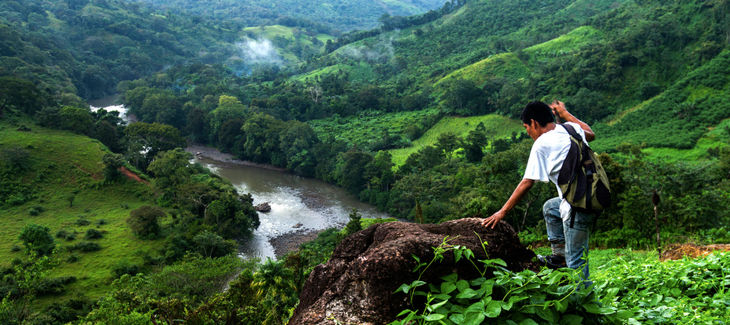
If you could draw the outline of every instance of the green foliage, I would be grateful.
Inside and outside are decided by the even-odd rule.
[[[236,242],[229,240],[225,240],[220,236],[210,231],[204,230],[193,237],[193,242],[197,248],[198,251],[202,256],[212,258],[225,256],[234,253],[236,249]]]
[[[604,306],[611,306],[629,311],[631,323],[713,323],[727,319],[727,302],[729,298],[727,288],[726,268],[730,262],[730,254],[718,252],[702,258],[659,262],[654,255],[648,254],[641,258],[634,258],[627,254],[613,254],[607,262],[599,265],[595,275],[595,289],[598,293]]]
[[[179,130],[171,126],[157,123],[151,123],[137,122],[129,125],[125,130],[128,144],[127,153],[128,158],[132,164],[141,169],[146,169],[158,153],[176,148],[180,148],[185,146],[185,140],[180,134]]]
[[[37,88],[52,94],[64,104],[71,104],[79,101],[76,95],[86,98],[98,98],[114,92],[119,80],[131,80],[156,72],[168,65],[189,60],[222,60],[230,56],[237,34],[205,19],[172,14],[162,15],[156,14],[148,7],[120,1],[90,2],[29,0],[25,1],[5,1],[0,6],[3,22],[0,26],[3,42],[3,60],[0,66],[0,74],[13,76],[0,84],[9,87],[19,95],[24,94],[19,90],[35,88],[29,85],[36,84]],[[24,97],[31,101],[44,99],[47,95]],[[33,83],[27,85],[18,82],[18,77]],[[205,54],[198,55],[199,49],[206,49]],[[39,110],[41,105],[33,106],[30,110]]]
[[[31,115],[48,103],[50,99],[48,95],[40,91],[35,84],[27,80],[9,76],[4,76],[0,78],[0,118],[2,118],[6,111],[15,110]]]
[[[358,213],[357,209],[353,209],[351,213],[349,215],[349,221],[345,227],[344,231],[346,235],[349,235],[359,231],[362,230],[361,220],[362,216]]]
[[[159,272],[151,275],[139,274],[132,276],[128,274],[123,275],[113,283],[113,292],[99,300],[98,306],[85,317],[83,321],[94,322],[136,324],[147,324],[153,312],[161,319],[165,321],[179,320],[197,317],[195,309],[214,295],[222,290],[228,279],[242,269],[244,274],[250,271],[253,266],[251,262],[244,263],[237,256],[230,256],[218,258],[208,258],[189,256],[178,263],[165,267]]]
[[[204,218],[204,222],[208,225],[212,226],[214,230],[224,238],[228,239],[243,238],[251,235],[253,229],[257,228],[259,224],[258,215],[252,205],[253,199],[250,194],[239,196],[233,193],[223,193],[219,198],[211,202],[205,209]]]
[[[398,314],[399,319],[390,324],[430,323],[453,324],[481,324],[485,322],[544,323],[548,324],[561,323],[579,324],[588,323],[616,323],[627,320],[626,316],[613,307],[601,306],[591,288],[583,285],[577,272],[570,270],[558,270],[544,269],[538,273],[528,270],[517,273],[507,270],[504,261],[497,259],[491,259],[475,261],[472,251],[462,246],[449,245],[446,237],[440,247],[434,247],[434,258],[429,262],[422,262],[416,259],[419,264],[414,271],[419,273],[419,277],[410,284],[404,284],[395,292],[409,293],[413,304],[415,295],[425,297],[425,306],[413,305],[415,310],[407,309]],[[474,279],[462,279],[455,273],[442,277],[443,282],[431,284],[421,281],[421,275],[435,262],[442,261],[444,252],[454,250],[455,263],[463,258],[469,261],[481,276]],[[423,290],[427,284],[429,289]]]
[[[100,239],[104,236],[104,232],[94,229],[88,229],[85,234],[84,239],[89,240]],[[58,238],[58,233],[57,236]]]
[[[127,224],[135,235],[143,239],[153,239],[160,235],[161,228],[158,219],[164,218],[166,215],[162,209],[152,206],[142,206],[142,207],[132,210],[127,220]]]
[[[118,180],[122,175],[119,169],[124,165],[124,161],[122,155],[110,153],[108,153],[103,156],[102,161],[104,164],[104,180],[107,182],[113,182]]]
[[[140,273],[141,269],[139,265],[133,264],[126,260],[122,260],[112,267],[112,272],[115,278],[119,278],[120,277],[127,274],[133,276]]]
[[[21,231],[18,238],[22,241],[28,252],[40,255],[49,255],[54,249],[56,245],[54,240],[50,233],[50,229],[48,227],[35,224],[28,224]]]
[[[417,138],[431,126],[438,121],[438,112],[434,110],[418,110],[420,111],[390,113],[362,112],[355,116],[342,117],[338,116],[319,120],[312,120],[307,122],[319,136],[332,135],[335,139],[343,141],[350,145],[356,146],[361,149],[374,151],[395,148],[409,145],[407,140],[413,140]]]
[[[102,249],[102,247],[97,243],[95,242],[83,241],[74,245],[68,246],[67,247],[68,250],[74,252],[72,251],[77,251],[77,250],[85,253],[98,251]]]
[[[424,12],[431,9],[437,9],[444,4],[436,0],[416,1],[379,1],[371,3],[363,3],[349,0],[336,2],[332,1],[324,1],[315,5],[305,1],[286,1],[275,3],[259,0],[243,3],[232,0],[217,1],[161,0],[147,0],[165,11],[182,12],[210,18],[217,20],[224,20],[235,25],[251,26],[271,25],[275,23],[291,26],[300,26],[319,31],[328,31],[332,30],[345,31],[376,27],[380,17],[385,14],[407,16]],[[226,10],[216,10],[212,8],[226,8]]]

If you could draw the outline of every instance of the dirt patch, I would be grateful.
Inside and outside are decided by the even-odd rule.
[[[139,176],[134,173],[123,166],[119,168],[119,171],[128,178],[133,180],[144,184],[149,185],[149,182],[140,178]]]
[[[663,251],[660,259],[663,261],[666,260],[677,260],[682,258],[685,256],[693,258],[705,256],[717,250],[724,251],[730,251],[730,244],[717,244],[701,246],[689,243],[687,244],[673,244],[667,247],[665,251]]]

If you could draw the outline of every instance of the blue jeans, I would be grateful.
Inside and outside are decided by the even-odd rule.
[[[543,207],[543,213],[547,228],[548,240],[553,244],[565,244],[565,255],[566,263],[569,268],[576,269],[583,268],[583,279],[586,285],[590,285],[588,261],[584,257],[588,257],[589,245],[588,246],[591,225],[595,216],[589,213],[576,212],[572,229],[570,226],[570,213],[567,202],[563,203],[561,198],[556,197],[546,201]],[[561,218],[561,203],[564,205]]]

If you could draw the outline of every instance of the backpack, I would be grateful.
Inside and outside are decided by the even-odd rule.
[[[611,204],[611,199],[609,181],[604,169],[596,155],[571,125],[561,124],[571,136],[571,145],[567,156],[560,170],[558,177],[558,184],[563,194],[563,198],[572,206],[571,225],[571,229],[573,226],[575,210],[585,212],[600,214],[600,212]]]

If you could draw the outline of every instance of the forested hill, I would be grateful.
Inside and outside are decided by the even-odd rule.
[[[249,235],[259,222],[250,195],[240,195],[233,186],[196,163],[180,148],[192,142],[215,147],[244,160],[268,164],[335,184],[393,216],[426,224],[498,212],[521,179],[532,143],[516,118],[527,101],[562,99],[573,114],[591,124],[598,138],[593,143],[610,178],[614,205],[603,211],[591,234],[592,246],[654,249],[658,236],[670,242],[730,243],[728,202],[730,185],[730,0],[490,0],[353,2],[243,1],[121,0],[0,0],[0,217],[8,229],[1,237],[0,323],[148,323],[152,321],[202,323],[285,324],[313,267],[328,260],[337,242],[367,225],[354,210],[344,230],[331,229],[281,261],[243,262],[235,256],[235,240]],[[723,290],[727,257],[680,267],[653,259],[630,264],[612,252],[602,255],[616,267],[593,268],[597,285],[583,309],[615,314],[618,323],[714,323],[727,317],[727,290]],[[550,276],[549,283],[537,284],[541,275],[501,273],[516,289],[494,289],[504,293],[451,311],[487,308],[472,315],[522,323],[528,316],[508,317],[514,311],[531,313],[549,323],[591,321],[565,311],[581,301],[573,298],[575,280]],[[547,243],[541,203],[555,195],[554,186],[539,182],[503,219],[516,229],[524,243]],[[139,121],[127,125],[115,112],[91,111],[86,100],[114,93]],[[479,294],[466,283],[487,285],[485,279],[469,282],[453,276],[445,286],[422,286],[458,293],[459,304]],[[378,28],[327,36],[333,23],[347,30],[376,18]],[[268,51],[259,57],[242,55],[247,45]],[[215,294],[237,270],[241,274],[220,296]],[[536,285],[521,293],[525,279]],[[423,321],[448,319],[434,313]]]
[[[0,75],[10,75],[32,81],[42,90],[58,98],[66,98],[67,103],[75,94],[86,99],[95,98],[114,93],[117,83],[122,80],[131,80],[149,75],[171,65],[189,62],[219,63],[233,54],[238,35],[233,31],[201,19],[172,14],[161,14],[143,5],[116,0],[62,0],[56,1],[40,0],[0,1]]]
[[[378,21],[383,15],[390,16],[409,16],[441,8],[447,0],[379,0],[373,1],[339,0],[310,1],[302,0],[281,0],[277,1],[259,0],[240,1],[236,0],[205,0],[201,1],[191,0],[134,0],[136,1],[150,3],[165,11],[180,12],[237,23],[243,26],[254,26],[280,24],[307,27],[314,27],[323,32],[341,31],[345,32],[353,30],[374,28],[378,25]]]
[[[414,25],[402,24],[402,29],[384,33],[343,45],[307,67],[308,73],[297,76],[297,80],[313,80],[338,71],[348,74],[348,81],[378,84],[381,91],[414,99],[399,107],[390,107],[381,103],[373,108],[398,110],[415,106],[437,106],[449,114],[472,115],[496,112],[508,116],[516,116],[525,102],[532,100],[562,98],[574,113],[591,123],[599,122],[605,140],[598,143],[603,150],[611,150],[622,142],[646,143],[655,147],[692,148],[708,127],[727,117],[727,108],[722,100],[727,86],[725,54],[730,38],[729,6],[727,1],[664,2],[660,1],[555,1],[470,1],[459,10],[433,22]],[[670,139],[655,135],[670,133],[678,128],[685,131],[683,135]],[[367,56],[357,53],[380,53]]]

